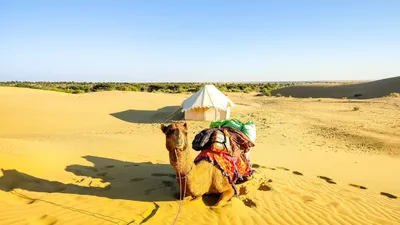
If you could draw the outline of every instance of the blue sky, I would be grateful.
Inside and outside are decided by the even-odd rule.
[[[337,0],[333,1],[289,1],[285,0],[277,1],[156,1],[152,0],[112,1],[95,0],[45,1],[1,0],[0,5],[0,80],[67,81],[127,81],[131,82],[156,81],[255,81],[342,80],[378,79],[396,76],[400,76],[400,1]]]

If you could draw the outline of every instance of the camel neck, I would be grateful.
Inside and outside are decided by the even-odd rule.
[[[185,176],[189,174],[193,168],[194,164],[193,159],[189,150],[187,149],[185,150],[177,150],[175,155],[175,151],[170,151],[170,160],[171,164],[174,168],[177,174],[176,175],[180,174],[182,178],[184,176]]]

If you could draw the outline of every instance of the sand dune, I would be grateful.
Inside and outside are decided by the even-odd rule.
[[[171,224],[178,210],[179,203],[174,196],[178,189],[165,147],[164,137],[159,128],[159,123],[165,120],[188,95],[172,95],[157,93],[108,92],[75,95],[37,90],[0,87],[0,224]],[[244,121],[252,119],[258,127],[256,145],[251,154],[253,166],[256,172],[252,180],[239,185],[240,196],[234,199],[224,208],[212,210],[208,207],[216,201],[216,196],[206,196],[197,201],[186,201],[176,224],[307,224],[400,224],[400,177],[396,175],[400,168],[400,99],[380,99],[355,101],[331,99],[318,100],[312,99],[277,98],[255,97],[249,94],[230,94],[231,99],[237,104],[231,115]],[[210,123],[189,121],[189,139]],[[353,106],[359,106],[361,110],[353,111]]]
[[[351,99],[363,99],[378,98],[386,96],[392,93],[400,93],[400,77],[395,77],[391,78],[385,79],[369,82],[352,84],[340,85],[331,85],[333,84],[325,85],[321,84],[293,86],[284,88],[277,90],[272,91],[272,94],[275,95],[279,93],[283,96],[289,96],[303,98],[311,97],[314,98],[341,98],[345,97]]]

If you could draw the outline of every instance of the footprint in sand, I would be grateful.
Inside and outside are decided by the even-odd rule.
[[[380,193],[380,194],[389,198],[393,199],[397,199],[397,196],[393,195],[389,193],[383,192]]]
[[[250,208],[254,208],[252,207],[256,208],[257,206],[255,202],[250,199],[246,198],[243,200],[242,200],[245,205]]]
[[[239,191],[239,195],[244,195],[248,194],[248,192],[247,187],[243,186],[241,187],[240,187]]]
[[[57,188],[57,192],[61,192],[65,190],[66,189],[66,185],[63,185]]]
[[[151,173],[151,176],[161,177],[165,177],[165,176],[173,178],[176,178],[176,175],[175,174],[161,173]]]
[[[297,171],[293,171],[293,174],[298,175],[304,176],[303,175],[303,174]]]
[[[82,183],[85,179],[86,178],[82,178],[75,180],[75,183]],[[75,179],[74,177],[73,179]]]
[[[145,195],[149,195],[152,191],[156,190],[156,188],[149,188],[151,189],[146,189],[144,192]]]
[[[116,166],[112,165],[109,165],[105,166],[105,168],[110,169],[110,168],[114,168]]]
[[[271,191],[272,190],[270,186],[264,183],[263,183],[259,186],[258,190],[263,191]]]
[[[360,185],[354,184],[349,184],[349,186],[355,187],[361,189],[368,189],[365,187]]]
[[[136,164],[132,164],[134,165],[130,164],[126,164],[122,166],[125,167],[129,167],[133,166],[136,167],[140,165]]]
[[[136,182],[145,180],[145,178],[133,178],[129,180],[132,182]]]
[[[302,196],[301,199],[305,202],[311,202],[315,200],[315,198],[310,196]]]
[[[319,176],[317,177],[326,181],[326,182],[332,184],[336,184],[336,182],[335,182],[330,178],[323,176]]]
[[[105,172],[100,172],[102,173],[97,173],[98,176],[102,176],[103,177],[107,175],[109,173]]]
[[[23,204],[28,204],[26,205],[32,204],[36,202],[36,199],[32,199],[26,196],[22,195],[14,195],[12,199],[14,203],[15,202]]]
[[[271,167],[261,166],[261,168],[266,169],[273,170],[277,170],[275,168]]]
[[[87,167],[84,169],[89,170],[94,172],[98,172],[99,170],[97,168],[93,167]],[[79,171],[78,169],[77,171]]]
[[[173,187],[174,185],[174,183],[170,181],[162,180],[162,185],[163,183],[164,187]]]
[[[48,225],[52,225],[57,223],[57,220],[56,219],[45,214],[43,215],[35,220],[36,221],[31,221],[33,222],[32,224]]]
[[[260,168],[260,165],[256,164],[252,164],[252,167],[255,168]]]
[[[286,171],[289,171],[289,169],[284,167],[280,167],[280,166],[276,168],[281,169]]]

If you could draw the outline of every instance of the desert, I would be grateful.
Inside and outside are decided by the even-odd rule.
[[[174,122],[166,119],[191,93],[174,94],[121,91],[110,91],[74,94],[14,87],[0,87],[0,224],[172,224],[181,203],[174,196],[179,190],[174,171],[169,163],[168,152],[165,146],[165,137],[160,128],[161,123],[167,125]],[[201,201],[185,201],[175,224],[321,224],[400,224],[400,177],[398,173],[400,169],[400,98],[376,96],[369,92],[365,99],[335,97],[311,98],[288,97],[260,96],[255,93],[225,93],[236,104],[231,113],[231,117],[244,121],[253,121],[257,128],[257,138],[251,152],[251,163],[255,172],[252,179],[237,185],[240,195],[232,199],[225,207],[214,209],[209,208],[218,199],[214,196],[204,196]],[[189,142],[199,132],[210,125],[210,121],[187,121]],[[190,158],[199,153],[190,149]],[[399,82],[397,78],[388,83]],[[374,90],[369,86],[364,91]]]

